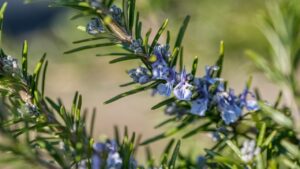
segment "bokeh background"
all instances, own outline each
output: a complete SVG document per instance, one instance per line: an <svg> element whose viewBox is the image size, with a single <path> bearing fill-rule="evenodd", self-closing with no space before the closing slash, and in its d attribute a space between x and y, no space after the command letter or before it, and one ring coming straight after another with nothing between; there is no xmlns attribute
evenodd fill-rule
<svg viewBox="0 0 300 169"><path fill-rule="evenodd" d="M31 68L46 51L49 61L46 92L49 97L62 99L66 105L70 105L75 91L79 91L84 97L84 106L90 110L95 107L97 108L97 116L95 130L95 139L99 136L113 137L113 126L117 125L122 129L126 124L130 130L142 135L144 139L151 137L165 130L170 126L160 129L153 129L155 125L167 118L163 113L163 109L156 111L149 110L153 105L163 99L162 97L150 97L150 91L131 96L108 105L103 105L104 101L128 89L121 88L117 85L130 81L125 71L138 66L140 62L121 63L112 65L108 63L111 57L95 57L96 53L105 53L115 48L93 50L67 55L62 54L66 50L76 47L72 42L90 36L76 29L77 25L85 25L89 18L74 20L69 20L77 11L64 8L48 8L46 3L23 4L22 0L10 0L4 22L4 32L3 43L7 53L16 57L20 56L23 40L27 40L29 44L29 56ZM272 102L278 92L278 88L258 73L254 71L253 66L244 53L248 48L265 54L267 43L257 28L257 16L264 8L264 0L144 0L137 0L137 7L144 22L144 33L151 27L156 31L165 18L169 18L169 28L172 32L173 38L176 35L181 23L186 15L191 15L191 21L184 40L185 52L184 58L186 67L189 71L194 56L198 56L200 61L198 75L203 75L205 65L212 65L218 57L219 45L220 40L225 40L226 56L223 77L229 81L229 85L240 93L250 75L254 75L254 86L258 86L262 92L263 97ZM206 133L184 141L185 151L201 152L201 146L211 144L211 140ZM155 153L160 153L165 141L150 145Z"/></svg>

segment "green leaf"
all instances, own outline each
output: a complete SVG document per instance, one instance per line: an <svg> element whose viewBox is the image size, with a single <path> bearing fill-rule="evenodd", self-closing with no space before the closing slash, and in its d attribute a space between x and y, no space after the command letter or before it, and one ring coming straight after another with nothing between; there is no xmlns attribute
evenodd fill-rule
<svg viewBox="0 0 300 169"><path fill-rule="evenodd" d="M98 54L95 56L121 56L134 55L131 53L108 53L104 54Z"/></svg>
<svg viewBox="0 0 300 169"><path fill-rule="evenodd" d="M179 50L181 48L175 48L172 53L172 56L171 54L169 65L170 63L170 67L174 67L177 63Z"/></svg>
<svg viewBox="0 0 300 169"><path fill-rule="evenodd" d="M108 8L111 7L115 0L108 0L107 5Z"/></svg>
<svg viewBox="0 0 300 169"><path fill-rule="evenodd" d="M117 44L115 43L103 43L99 44L89 45L79 47L68 51L64 52L64 54L68 54L84 50L96 48L100 47L113 46L117 46Z"/></svg>
<svg viewBox="0 0 300 169"><path fill-rule="evenodd" d="M190 16L186 16L186 18L185 18L183 23L179 31L175 44L174 48L180 47L183 40L184 35L187 28L188 24L190 20Z"/></svg>
<svg viewBox="0 0 300 169"><path fill-rule="evenodd" d="M51 7L69 7L79 10L83 11L90 10L91 10L88 3L86 2L69 2L71 1L67 2L59 1L58 3L54 2L48 6Z"/></svg>
<svg viewBox="0 0 300 169"><path fill-rule="evenodd" d="M140 57L135 55L131 55L131 57L129 54L128 56L117 58L110 61L109 63L112 64L120 62L133 60L138 59L140 59Z"/></svg>
<svg viewBox="0 0 300 169"><path fill-rule="evenodd" d="M191 74L195 77L197 69L198 63L198 58L197 55L194 59L193 63L192 68Z"/></svg>
<svg viewBox="0 0 300 169"><path fill-rule="evenodd" d="M147 32L143 42L144 49L146 53L150 52L148 50L149 45L148 45L150 34L151 36L152 29L150 28Z"/></svg>
<svg viewBox="0 0 300 169"><path fill-rule="evenodd" d="M127 96L135 94L139 92L141 92L149 89L154 87L160 83L160 81L155 81L157 82L154 82L149 85L143 86L136 89L131 90L118 95L104 102L106 104L108 104L120 99Z"/></svg>
<svg viewBox="0 0 300 169"><path fill-rule="evenodd" d="M128 10L128 0L122 0L123 12L123 17L127 32L128 30L129 32L129 25L128 21L129 23Z"/></svg>
<svg viewBox="0 0 300 169"><path fill-rule="evenodd" d="M183 69L183 56L184 48L182 47L180 48L179 61L179 71L181 72Z"/></svg>
<svg viewBox="0 0 300 169"><path fill-rule="evenodd" d="M254 77L250 76L247 81L246 86L247 89L250 89L251 87L252 82L253 78Z"/></svg>
<svg viewBox="0 0 300 169"><path fill-rule="evenodd" d="M175 142L175 139L171 139L169 143L167 145L163 152L163 154L167 155L168 157L169 152L170 152L172 147ZM163 161L160 163L165 163Z"/></svg>
<svg viewBox="0 0 300 169"><path fill-rule="evenodd" d="M27 78L28 60L27 62L28 56L28 45L26 39L23 44L22 53L22 72L24 77Z"/></svg>
<svg viewBox="0 0 300 169"><path fill-rule="evenodd" d="M132 33L135 19L135 6L136 0L130 0L129 3L130 1L129 16L129 29L132 35Z"/></svg>
<svg viewBox="0 0 300 169"><path fill-rule="evenodd" d="M150 109L154 110L157 109L161 107L169 104L177 100L176 99L175 97L171 97L171 98L165 100L157 104Z"/></svg>
<svg viewBox="0 0 300 169"><path fill-rule="evenodd" d="M275 129L265 140L262 145L263 146L267 146L272 142L274 137L276 136L277 132Z"/></svg>
<svg viewBox="0 0 300 169"><path fill-rule="evenodd" d="M205 131L207 128L208 127L212 124L211 123L210 121L205 123L203 124L202 124L198 127L194 129L182 136L183 139L189 138L189 137L193 136L201 131Z"/></svg>
<svg viewBox="0 0 300 169"><path fill-rule="evenodd" d="M148 147L146 147L146 154L147 164L149 168L154 168L154 161L152 157L152 153L150 148Z"/></svg>
<svg viewBox="0 0 300 169"><path fill-rule="evenodd" d="M3 47L2 44L2 34L3 26L4 14L7 6L7 2L4 2L1 7L0 12L0 47L2 48Z"/></svg>
<svg viewBox="0 0 300 169"><path fill-rule="evenodd" d="M263 122L260 129L259 135L257 141L257 145L260 146L262 145L264 137L265 137L266 127L266 123Z"/></svg>
<svg viewBox="0 0 300 169"><path fill-rule="evenodd" d="M169 123L177 120L177 117L173 117L171 118L167 118L169 119L165 120L162 122L158 124L154 127L156 129L165 125Z"/></svg>
<svg viewBox="0 0 300 169"><path fill-rule="evenodd" d="M168 24L168 19L166 19L163 23L161 27L160 27L153 40L150 48L149 53L153 53L152 52L155 46L158 42L159 39L164 31Z"/></svg>
<svg viewBox="0 0 300 169"><path fill-rule="evenodd" d="M218 155L216 155L214 156L212 161L217 163L226 165L229 166L225 168L229 168L231 169L234 167L230 165L235 165L240 166L240 161L238 160L236 160L231 157L226 157ZM243 167L239 167L239 169L243 169Z"/></svg>
<svg viewBox="0 0 300 169"><path fill-rule="evenodd" d="M71 17L70 20L75 20L83 17L95 15L98 14L94 11L88 10L84 11L82 11L79 13Z"/></svg>
<svg viewBox="0 0 300 169"><path fill-rule="evenodd" d="M136 39L140 39L141 37L141 28L142 26L140 24L139 17L139 13L138 11L136 15L135 28L135 37Z"/></svg>
<svg viewBox="0 0 300 169"><path fill-rule="evenodd" d="M87 42L99 40L105 39L109 39L109 37L104 37L102 36L100 37L88 38L80 40L74 41L73 44L77 44Z"/></svg>
<svg viewBox="0 0 300 169"><path fill-rule="evenodd" d="M141 145L145 145L156 141L159 140L163 139L175 134L183 129L189 125L190 125L193 120L193 117L191 116L189 116L185 118L183 122L176 127L168 130L160 134L148 139L141 143Z"/></svg>
<svg viewBox="0 0 300 169"><path fill-rule="evenodd" d="M221 75L223 68L224 56L225 50L224 43L222 40L220 43L220 52L219 57L216 63L216 66L220 67L219 68L219 69L216 74L216 77L221 77Z"/></svg>
<svg viewBox="0 0 300 169"><path fill-rule="evenodd" d="M51 106L55 111L60 112L60 105L55 103L53 100L47 97L46 96L46 100Z"/></svg>
<svg viewBox="0 0 300 169"><path fill-rule="evenodd" d="M44 96L45 90L46 76L48 64L48 61L46 61L44 65L43 73L42 80L42 87L41 92L43 98Z"/></svg>
<svg viewBox="0 0 300 169"><path fill-rule="evenodd" d="M96 108L94 108L92 114L92 116L90 124L90 137L93 137L94 129L95 125L93 124L95 124L96 116ZM121 145L119 143L118 141L118 145Z"/></svg>
<svg viewBox="0 0 300 169"><path fill-rule="evenodd" d="M167 31L166 44L169 45L170 44L171 36L171 34L169 30Z"/></svg>
<svg viewBox="0 0 300 169"><path fill-rule="evenodd" d="M129 82L127 83L125 83L118 86L122 87L125 87L136 84L136 82Z"/></svg>
<svg viewBox="0 0 300 169"><path fill-rule="evenodd" d="M279 105L283 95L283 93L284 92L280 91L274 105L274 109L276 109Z"/></svg>
<svg viewBox="0 0 300 169"><path fill-rule="evenodd" d="M179 153L181 143L180 139L177 143L172 155L171 160L170 159L169 163L168 167L169 165L169 169L174 169L175 167L177 157Z"/></svg>
<svg viewBox="0 0 300 169"><path fill-rule="evenodd" d="M40 72L43 65L46 57L46 53L44 53L44 54L40 60L36 65L36 66L34 70L33 76L31 84L32 95L34 95L34 92L37 91L39 82Z"/></svg>
<svg viewBox="0 0 300 169"><path fill-rule="evenodd" d="M120 139L120 134L118 126L114 126L114 138L116 141L118 146L119 144L120 146L121 141L120 143L121 140Z"/></svg>
<svg viewBox="0 0 300 169"><path fill-rule="evenodd" d="M299 159L300 157L300 153L299 146L297 145L295 145L286 140L282 140L281 143L281 144L284 148L288 150L288 152L292 154L294 157Z"/></svg>
<svg viewBox="0 0 300 169"><path fill-rule="evenodd" d="M263 113L270 117L271 118L277 123L284 126L289 128L293 128L293 121L288 117L281 112L280 112L277 110L276 110L262 102L260 102L259 105Z"/></svg>
<svg viewBox="0 0 300 169"><path fill-rule="evenodd" d="M241 158L242 157L241 153L239 149L231 140L227 140L226 143L235 153L237 156Z"/></svg>

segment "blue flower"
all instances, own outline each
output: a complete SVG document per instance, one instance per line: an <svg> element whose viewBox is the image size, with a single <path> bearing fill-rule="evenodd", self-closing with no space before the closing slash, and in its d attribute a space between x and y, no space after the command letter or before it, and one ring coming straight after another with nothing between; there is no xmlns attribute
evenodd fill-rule
<svg viewBox="0 0 300 169"><path fill-rule="evenodd" d="M204 116L206 111L208 107L208 100L209 102L208 98L199 98L201 99L197 99L193 101L192 100L191 113L193 114L201 116Z"/></svg>
<svg viewBox="0 0 300 169"><path fill-rule="evenodd" d="M97 34L105 32L104 28L99 18L92 18L90 22L87 24L86 29L87 33L91 34L92 35L97 35Z"/></svg>
<svg viewBox="0 0 300 169"><path fill-rule="evenodd" d="M137 67L139 68L129 70L128 73L130 77L134 80L134 82L142 84L144 84L150 81L150 77L148 73L148 69L147 69L143 67Z"/></svg>
<svg viewBox="0 0 300 169"><path fill-rule="evenodd" d="M129 162L130 167L128 168L133 169L137 169L138 165L137 161L132 157L134 156L131 156L130 159L130 164Z"/></svg>
<svg viewBox="0 0 300 169"><path fill-rule="evenodd" d="M161 95L169 97L171 94L173 87L174 83L172 82L168 82L164 84L164 83L159 84L157 87L157 92Z"/></svg>
<svg viewBox="0 0 300 169"><path fill-rule="evenodd" d="M171 54L169 50L170 46L168 45L161 45L159 44L155 46L153 52L156 57L157 55L157 59L160 60L167 60L170 56Z"/></svg>
<svg viewBox="0 0 300 169"><path fill-rule="evenodd" d="M162 62L159 64L152 65L153 70L152 71L152 78L154 79L158 79L167 80L172 70L172 69L169 68L165 62Z"/></svg>
<svg viewBox="0 0 300 169"><path fill-rule="evenodd" d="M176 86L173 91L175 96L180 100L190 100L192 96L192 92L193 86L189 84L187 80L187 76L185 71L184 69L181 73L180 81Z"/></svg>
<svg viewBox="0 0 300 169"><path fill-rule="evenodd" d="M94 8L100 8L102 5L102 0L89 0L90 5Z"/></svg>
<svg viewBox="0 0 300 169"><path fill-rule="evenodd" d="M142 40L140 39L136 40L133 40L129 47L129 49L130 49L136 53L136 54L139 53L143 53L142 42Z"/></svg>
<svg viewBox="0 0 300 169"><path fill-rule="evenodd" d="M212 78L212 76L213 72L219 70L219 67L217 66L207 66L206 65L205 70L206 73L204 77L206 81L210 84L213 84L220 80L219 78Z"/></svg>
<svg viewBox="0 0 300 169"><path fill-rule="evenodd" d="M249 111L255 111L259 110L259 107L257 102L256 99L255 95L248 90L248 88L245 88L241 95L240 94L240 98L241 106L243 106ZM251 99L248 99L248 97L250 94Z"/></svg>
<svg viewBox="0 0 300 169"><path fill-rule="evenodd" d="M109 169L121 169L122 167L122 162L123 162L118 152L110 152L108 155L106 162L106 166L107 164L106 168Z"/></svg>
<svg viewBox="0 0 300 169"><path fill-rule="evenodd" d="M122 23L122 10L115 5L114 5L110 8L109 12L110 10L112 18L116 21L121 25Z"/></svg>
<svg viewBox="0 0 300 169"><path fill-rule="evenodd" d="M95 154L93 154L92 157L91 161L92 159L91 163L92 165L92 169L100 169L103 164L102 160L99 155Z"/></svg>
<svg viewBox="0 0 300 169"><path fill-rule="evenodd" d="M199 95L199 99L198 97L197 99L192 101L191 112L193 114L201 116L204 116L207 109L208 109L209 99L209 93L208 89L207 84L203 83L197 83L196 89Z"/></svg>
<svg viewBox="0 0 300 169"><path fill-rule="evenodd" d="M224 121L226 125L236 122L241 115L242 113L242 107L239 105L238 98L234 95L233 90L230 90L228 94L227 92L218 93L216 97L217 97L217 102L218 108L221 113L221 116Z"/></svg>
<svg viewBox="0 0 300 169"><path fill-rule="evenodd" d="M119 153L118 152L118 147L115 141L109 141L105 143L95 143L93 146L94 153L92 156L92 169L100 169L104 167L106 169L121 169L122 165L122 160ZM103 166L105 162L105 164L107 165Z"/></svg>

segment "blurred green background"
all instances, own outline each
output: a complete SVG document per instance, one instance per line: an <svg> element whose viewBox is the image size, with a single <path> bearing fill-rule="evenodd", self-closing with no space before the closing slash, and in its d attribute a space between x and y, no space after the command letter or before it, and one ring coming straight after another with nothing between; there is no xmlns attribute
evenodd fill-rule
<svg viewBox="0 0 300 169"><path fill-rule="evenodd" d="M121 88L117 85L131 81L124 71L138 66L140 62L130 62L111 65L107 62L112 58L108 57L96 58L95 53L107 53L103 49L93 50L67 55L62 54L66 50L76 47L72 42L90 36L76 29L77 25L85 25L89 18L70 21L70 19L76 12L75 10L61 9L54 8L48 9L46 3L24 5L21 0L10 0L4 23L4 47L9 54L18 57L20 56L23 40L27 39L30 46L29 55L31 66L33 66L45 51L48 56L49 64L46 91L47 95L53 98L60 97L69 106L75 91L79 91L83 95L85 107L91 109L95 106L98 110L97 115L95 136L102 135L113 136L113 125L123 126L127 125L130 130L142 134L144 139L164 131L164 129L153 129L155 125L167 117L163 115L162 110L154 111L149 109L163 98L158 96L151 98L150 91L129 97L108 105L103 105L104 101L127 89ZM228 80L231 87L240 93L249 76L254 74L254 86L259 86L264 98L272 102L278 92L278 88L258 73L253 71L253 66L243 53L247 49L252 49L261 53L266 53L267 42L257 28L257 16L264 8L264 0L158 0L137 0L137 7L144 22L144 33L151 27L153 33L157 30L165 18L169 18L169 29L175 37L183 19L187 15L191 15L191 21L184 40L185 52L185 66L189 70L194 56L198 56L200 63L198 75L203 75L205 65L212 65L218 57L220 39L225 41L226 55L223 78ZM201 152L201 145L211 144L211 139L205 133L184 141L187 151L191 150ZM165 142L161 142L151 145L155 153L160 152ZM106 50L114 50L113 47Z"/></svg>

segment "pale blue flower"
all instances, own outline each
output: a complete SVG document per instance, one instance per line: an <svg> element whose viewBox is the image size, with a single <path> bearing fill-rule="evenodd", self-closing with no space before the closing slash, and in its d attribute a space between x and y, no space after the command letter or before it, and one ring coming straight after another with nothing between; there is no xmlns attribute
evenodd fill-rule
<svg viewBox="0 0 300 169"><path fill-rule="evenodd" d="M92 169L100 169L104 167L106 169L121 169L122 165L122 160L119 153L118 152L118 147L116 142L114 141L109 141L105 143L101 143L99 142L94 144L93 147L94 153L92 156ZM105 164L107 165L103 166L105 162Z"/></svg>
<svg viewBox="0 0 300 169"><path fill-rule="evenodd" d="M102 0L89 0L90 5L94 8L98 8L102 7Z"/></svg>
<svg viewBox="0 0 300 169"><path fill-rule="evenodd" d="M241 158L244 162L248 162L252 161L254 157L260 153L260 148L256 146L255 140L245 140L241 149L241 154L242 154Z"/></svg>
<svg viewBox="0 0 300 169"><path fill-rule="evenodd" d="M161 95L169 97L171 95L174 83L172 82L168 82L166 83L162 83L157 86L157 92Z"/></svg>
<svg viewBox="0 0 300 169"><path fill-rule="evenodd" d="M236 122L241 115L242 113L242 107L240 107L238 98L234 95L233 90L230 90L228 94L227 92L218 93L216 97L217 97L217 102L218 108L221 113L221 116L224 121L226 125Z"/></svg>
<svg viewBox="0 0 300 169"><path fill-rule="evenodd" d="M106 162L106 169L121 169L122 167L122 162L123 162L118 152L110 152L108 155Z"/></svg>
<svg viewBox="0 0 300 169"><path fill-rule="evenodd" d="M165 67L163 68L158 67L152 71L153 77L151 78L155 79L159 79L164 80L167 82L165 83L160 83L157 87L157 92L161 95L169 97L171 95L173 88L175 82L176 74L175 70L170 68Z"/></svg>
<svg viewBox="0 0 300 169"><path fill-rule="evenodd" d="M134 82L142 84L144 84L150 81L150 76L148 72L148 69L143 67L137 67L139 68L129 70L128 73L128 75L132 78Z"/></svg>
<svg viewBox="0 0 300 169"><path fill-rule="evenodd" d="M207 66L206 65L205 70L206 73L204 77L205 79L209 84L213 84L217 82L218 80L219 82L219 78L212 78L212 76L213 72L219 70L219 67L217 66Z"/></svg>
<svg viewBox="0 0 300 169"><path fill-rule="evenodd" d="M153 67L152 74L152 78L155 79L167 80L169 75L170 77L172 72L172 69L169 68L165 62L161 62L162 63L158 64L153 65L152 63L152 69Z"/></svg>
<svg viewBox="0 0 300 169"><path fill-rule="evenodd" d="M192 92L193 86L188 83L186 73L184 69L181 73L181 77L180 81L176 86L173 91L175 96L180 100L187 100L187 101L191 99L192 95Z"/></svg>
<svg viewBox="0 0 300 169"><path fill-rule="evenodd" d="M138 53L143 53L143 51L142 40L140 39L136 39L138 40L133 40L129 47L130 50L135 51L133 52L137 54Z"/></svg>
<svg viewBox="0 0 300 169"><path fill-rule="evenodd" d="M170 56L171 54L169 50L170 46L168 45L161 45L159 44L155 46L153 50L153 54L157 57L157 60L167 60Z"/></svg>
<svg viewBox="0 0 300 169"><path fill-rule="evenodd" d="M98 18L92 18L90 22L87 24L86 29L87 33L92 34L90 35L95 35L105 32L105 31L100 19Z"/></svg>
<svg viewBox="0 0 300 169"><path fill-rule="evenodd" d="M192 101L191 112L193 114L201 116L204 116L206 111L208 107L208 102L209 102L208 98L199 98L201 99L197 99Z"/></svg>
<svg viewBox="0 0 300 169"><path fill-rule="evenodd" d="M252 93L251 93L246 87L240 96L241 107L242 106L243 106L249 111L255 111L259 110L259 107L257 102L256 99L255 95ZM247 97L250 96L250 98Z"/></svg>
<svg viewBox="0 0 300 169"><path fill-rule="evenodd" d="M196 89L199 95L199 99L198 97L197 99L192 101L191 112L193 114L201 116L204 116L207 109L208 109L209 99L209 93L208 89L207 84L204 83L204 84L199 83L196 87Z"/></svg>
<svg viewBox="0 0 300 169"><path fill-rule="evenodd" d="M92 157L91 161L92 169L100 169L103 164L103 162L99 155L95 154L93 154Z"/></svg>

